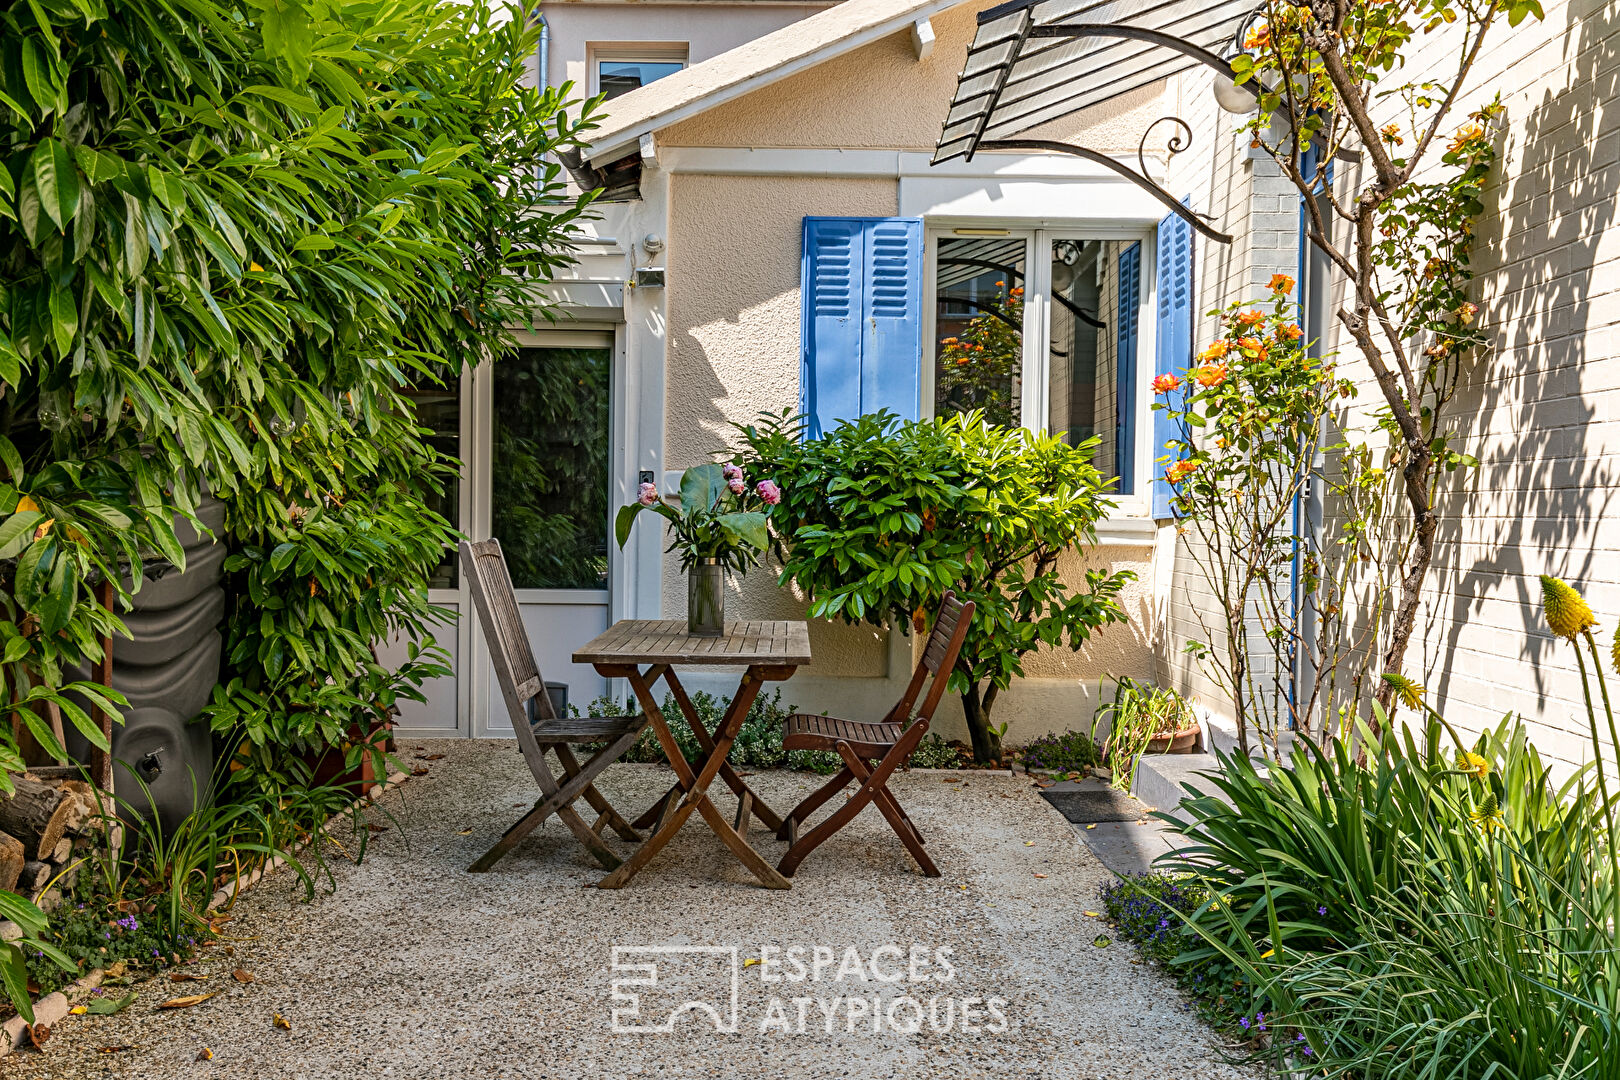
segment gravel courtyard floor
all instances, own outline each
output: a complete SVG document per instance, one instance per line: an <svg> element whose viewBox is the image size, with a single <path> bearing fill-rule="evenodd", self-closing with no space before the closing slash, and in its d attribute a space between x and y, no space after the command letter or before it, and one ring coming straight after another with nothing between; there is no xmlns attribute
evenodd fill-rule
<svg viewBox="0 0 1620 1080"><path fill-rule="evenodd" d="M1095 891L1108 873L1025 778L998 774L916 772L896 775L892 787L917 822L945 876L922 877L873 809L805 861L788 893L760 889L697 817L626 890L605 893L588 887L603 874L553 819L486 875L463 871L537 795L512 742L407 743L445 756L381 803L398 821L375 837L363 867L334 860L338 889L304 904L290 872L277 873L242 900L227 928L235 955L213 947L190 970L210 977L206 983L145 983L139 1002L115 1017L66 1017L41 1053L25 1050L0 1061L0 1075L29 1077L458 1078L621 1078L1024 1077L1171 1080L1248 1076L1223 1063L1217 1039L1185 1010L1170 983L1119 942L1098 948ZM667 787L673 774L660 766L610 767L600 786L619 809L639 811ZM758 773L749 781L780 812L814 787L816 776ZM683 1012L668 1033L614 1029L658 1025L685 1001L704 1001L729 1028L736 985L736 1031L722 1033L701 1009ZM802 948L807 976L822 948L820 979L795 981L792 964L748 962ZM193 1009L154 1011L165 997L224 989ZM630 985L615 999L613 982L631 980L648 963L658 964L657 986ZM751 841L774 862L784 846L756 826ZM646 953L638 946L719 946L719 951ZM248 986L230 979L238 965L255 976ZM719 783L717 801L728 814L735 802Z"/></svg>

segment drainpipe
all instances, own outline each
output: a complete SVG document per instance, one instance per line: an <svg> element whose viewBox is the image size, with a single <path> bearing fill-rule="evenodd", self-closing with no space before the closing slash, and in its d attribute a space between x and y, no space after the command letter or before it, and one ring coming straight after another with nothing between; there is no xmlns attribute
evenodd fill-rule
<svg viewBox="0 0 1620 1080"><path fill-rule="evenodd" d="M549 26L543 16L539 16L540 20L540 27L538 47L538 86L543 91L549 87L548 67L549 57Z"/></svg>

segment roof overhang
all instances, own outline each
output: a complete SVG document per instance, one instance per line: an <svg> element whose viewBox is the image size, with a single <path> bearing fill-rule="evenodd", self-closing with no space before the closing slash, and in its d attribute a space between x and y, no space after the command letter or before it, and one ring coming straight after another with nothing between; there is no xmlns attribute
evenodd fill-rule
<svg viewBox="0 0 1620 1080"><path fill-rule="evenodd" d="M975 35L934 155L935 164L958 158L970 159L981 149L1043 150L1083 157L1110 168L1143 187L1205 235L1222 242L1231 242L1149 179L1142 151L1150 131L1167 121L1180 127L1168 144L1172 154L1189 145L1192 131L1180 118L1167 117L1149 126L1138 149L1139 172L1100 152L1049 139L1023 137L1035 128L1203 65L1230 79L1230 59L1238 53L1245 30L1257 17L1256 0L1014 0L980 13Z"/></svg>

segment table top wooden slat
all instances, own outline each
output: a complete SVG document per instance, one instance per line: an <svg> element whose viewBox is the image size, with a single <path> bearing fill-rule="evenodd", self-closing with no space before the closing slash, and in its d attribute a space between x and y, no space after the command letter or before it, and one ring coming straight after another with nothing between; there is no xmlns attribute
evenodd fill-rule
<svg viewBox="0 0 1620 1080"><path fill-rule="evenodd" d="M725 633L716 637L695 637L688 634L686 620L620 620L572 654L574 664L660 664L725 665L768 664L798 667L812 662L807 622L791 620L771 621L744 621L725 624Z"/></svg>

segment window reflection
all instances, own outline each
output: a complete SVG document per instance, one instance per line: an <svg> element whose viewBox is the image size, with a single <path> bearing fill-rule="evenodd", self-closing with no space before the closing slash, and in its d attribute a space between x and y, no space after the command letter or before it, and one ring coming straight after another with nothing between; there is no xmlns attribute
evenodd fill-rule
<svg viewBox="0 0 1620 1080"><path fill-rule="evenodd" d="M500 541L515 588L600 589L607 588L608 538L608 431L611 349L606 347L534 347L519 349L493 364L494 418L492 472L492 533Z"/></svg>
<svg viewBox="0 0 1620 1080"><path fill-rule="evenodd" d="M683 69L685 64L679 60L659 61L604 61L598 63L598 90L610 100Z"/></svg>
<svg viewBox="0 0 1620 1080"><path fill-rule="evenodd" d="M1119 493L1130 493L1131 424L1129 372L1133 370L1136 311L1139 301L1137 278L1139 248L1130 243L1060 238L1050 244L1051 293L1048 374L1048 429L1074 447L1094 437L1098 440L1092 462L1105 477L1120 477Z"/></svg>
<svg viewBox="0 0 1620 1080"><path fill-rule="evenodd" d="M939 241L936 268L935 361L936 414L945 415L980 409L991 423L1017 427L1021 422L1024 303L1026 288L1026 247L1024 239L949 238Z"/></svg>

